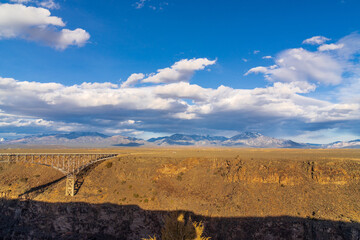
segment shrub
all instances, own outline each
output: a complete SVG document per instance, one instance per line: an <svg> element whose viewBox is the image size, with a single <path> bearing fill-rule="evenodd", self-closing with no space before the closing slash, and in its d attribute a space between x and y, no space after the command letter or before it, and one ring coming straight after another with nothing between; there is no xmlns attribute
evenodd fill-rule
<svg viewBox="0 0 360 240"><path fill-rule="evenodd" d="M106 165L107 168L111 168L113 164L112 162L107 162Z"/></svg>

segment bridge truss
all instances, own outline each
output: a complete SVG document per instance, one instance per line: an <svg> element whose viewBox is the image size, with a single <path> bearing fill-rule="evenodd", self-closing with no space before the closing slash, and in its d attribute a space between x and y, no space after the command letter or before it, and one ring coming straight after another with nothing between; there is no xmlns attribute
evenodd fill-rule
<svg viewBox="0 0 360 240"><path fill-rule="evenodd" d="M74 196L75 192L76 175L81 171L87 167L95 163L100 161L104 161L118 156L118 154L111 153L107 154L71 153L73 154L67 153L53 154L43 153L39 154L27 153L19 153L14 154L0 154L0 162L5 162L14 163L18 162L32 164L36 164L51 167L61 172L68 177L66 179L66 183L65 196Z"/></svg>

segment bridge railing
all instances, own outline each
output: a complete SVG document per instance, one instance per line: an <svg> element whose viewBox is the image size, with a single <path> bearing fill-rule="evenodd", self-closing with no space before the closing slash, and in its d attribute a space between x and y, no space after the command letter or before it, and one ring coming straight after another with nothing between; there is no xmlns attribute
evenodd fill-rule
<svg viewBox="0 0 360 240"><path fill-rule="evenodd" d="M109 153L105 153L99 154L95 153L91 154L87 153L58 153L54 154L44 153L0 153L0 162L21 162L42 165L48 166L56 169L60 171L65 174L76 174L83 169L88 166L98 161L101 161L110 158L116 157L119 154Z"/></svg>

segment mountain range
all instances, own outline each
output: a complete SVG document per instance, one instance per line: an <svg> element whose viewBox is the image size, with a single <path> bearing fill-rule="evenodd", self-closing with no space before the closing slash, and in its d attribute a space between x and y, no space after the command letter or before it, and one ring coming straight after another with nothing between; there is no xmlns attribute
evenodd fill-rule
<svg viewBox="0 0 360 240"><path fill-rule="evenodd" d="M145 140L129 137L118 135L114 136L110 136L103 134L95 132L71 132L69 133L45 134L42 135L30 136L13 140L5 140L0 143L0 145L11 145L24 146L28 145L35 146L44 146L51 145L71 147L100 147L123 146L143 146L146 142Z"/></svg>
<svg viewBox="0 0 360 240"><path fill-rule="evenodd" d="M253 132L244 132L229 138L221 136L211 136L191 135L175 134L170 136L150 139L148 141L160 146L179 145L211 146L218 146L241 147L247 147L270 148L301 148L307 146L288 140L278 139L265 136L259 133Z"/></svg>
<svg viewBox="0 0 360 240"><path fill-rule="evenodd" d="M175 134L163 137L153 138L146 140L118 135L110 136L96 132L72 132L68 133L45 134L25 137L14 140L7 140L3 138L0 138L0 146L5 147L16 145L17 147L26 146L52 146L75 147L112 147L116 146L123 147L130 147L145 146L149 147L160 146L209 146L242 147L265 148L360 148L360 139L346 142L336 142L328 144L320 144L298 143L290 140L268 137L256 132L243 132L229 138L222 136L196 135Z"/></svg>

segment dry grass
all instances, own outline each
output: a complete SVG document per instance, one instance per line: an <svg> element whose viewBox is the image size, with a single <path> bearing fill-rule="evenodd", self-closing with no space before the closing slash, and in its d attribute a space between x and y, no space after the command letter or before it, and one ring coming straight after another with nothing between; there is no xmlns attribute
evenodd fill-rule
<svg viewBox="0 0 360 240"><path fill-rule="evenodd" d="M156 236L153 237L149 236L149 238L142 238L142 240L157 240Z"/></svg>

